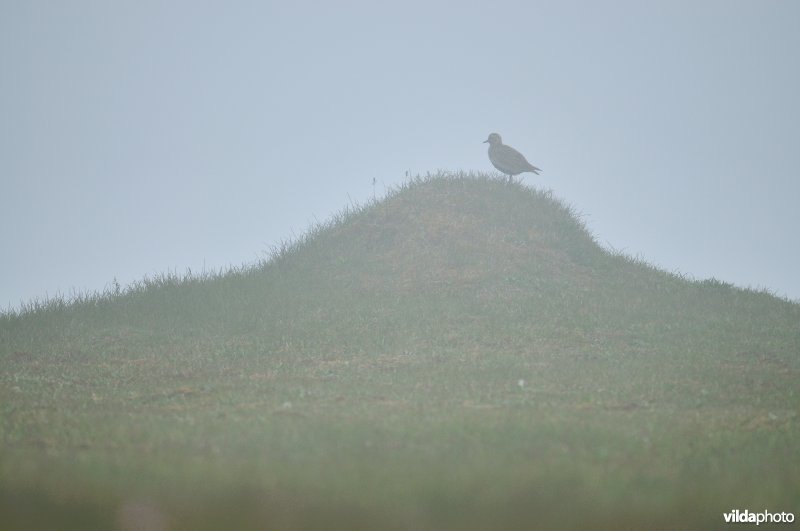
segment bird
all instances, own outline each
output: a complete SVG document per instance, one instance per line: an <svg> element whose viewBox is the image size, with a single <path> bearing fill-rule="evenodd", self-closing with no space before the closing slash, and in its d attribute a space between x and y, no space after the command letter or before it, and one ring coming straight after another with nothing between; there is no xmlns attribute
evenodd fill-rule
<svg viewBox="0 0 800 531"><path fill-rule="evenodd" d="M491 133L484 143L489 143L488 154L490 161L496 169L509 177L510 182L515 175L526 172L532 172L538 175L542 170L530 164L522 154L515 149L502 143L501 136L497 133Z"/></svg>

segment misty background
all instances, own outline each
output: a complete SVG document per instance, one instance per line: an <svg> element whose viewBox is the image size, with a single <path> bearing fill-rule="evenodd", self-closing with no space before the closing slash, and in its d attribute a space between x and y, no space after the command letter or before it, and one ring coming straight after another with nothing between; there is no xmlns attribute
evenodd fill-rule
<svg viewBox="0 0 800 531"><path fill-rule="evenodd" d="M545 172L540 176L524 174L525 183L551 190L577 209L601 244L697 279L710 277L800 300L800 178L800 31L800 3L791 0L725 1L400 2L389 4L368 2L40 1L0 1L0 309L13 308L32 298L103 289L115 278L121 284L168 271L211 270L257 261L271 245L298 235L350 203L366 201L412 175L438 169L492 171L483 141L493 131Z"/></svg>

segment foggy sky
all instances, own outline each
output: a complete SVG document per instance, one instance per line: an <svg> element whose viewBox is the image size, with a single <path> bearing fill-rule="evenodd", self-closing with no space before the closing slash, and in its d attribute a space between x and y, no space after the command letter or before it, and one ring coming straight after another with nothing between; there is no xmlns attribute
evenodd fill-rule
<svg viewBox="0 0 800 531"><path fill-rule="evenodd" d="M579 211L601 244L698 279L711 277L800 299L800 174L800 31L800 3L791 0L481 2L333 2L73 1L0 1L0 309L43 295L102 289L115 278L122 284L161 272L210 269L256 261L271 244L301 234L310 224L372 195L402 182L405 175L441 169L493 171L482 140L495 131L545 173L526 176L524 182L551 190Z"/></svg>

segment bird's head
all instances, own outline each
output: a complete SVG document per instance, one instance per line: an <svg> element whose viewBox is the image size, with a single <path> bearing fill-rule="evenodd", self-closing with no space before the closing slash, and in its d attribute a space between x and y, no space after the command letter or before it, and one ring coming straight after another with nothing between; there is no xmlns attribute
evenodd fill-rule
<svg viewBox="0 0 800 531"><path fill-rule="evenodd" d="M491 145L500 145L502 144L502 140L499 134L495 133L491 133L487 139L487 140L482 143L488 143Z"/></svg>

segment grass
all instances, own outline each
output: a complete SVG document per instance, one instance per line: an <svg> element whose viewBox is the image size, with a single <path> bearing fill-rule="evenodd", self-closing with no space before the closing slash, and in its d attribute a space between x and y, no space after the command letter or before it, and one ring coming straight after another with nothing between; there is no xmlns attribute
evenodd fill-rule
<svg viewBox="0 0 800 531"><path fill-rule="evenodd" d="M40 301L0 316L0 529L133 529L148 522L155 529L350 529L705 528L721 526L723 513L735 509L800 512L800 393L800 304L715 281L694 282L600 247L573 211L547 193L479 175L445 174L412 180L375 203L349 208L295 241L281 243L263 263L205 275L165 275L102 293Z"/></svg>

